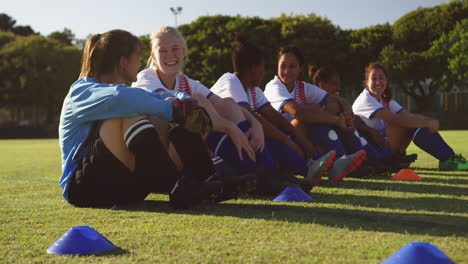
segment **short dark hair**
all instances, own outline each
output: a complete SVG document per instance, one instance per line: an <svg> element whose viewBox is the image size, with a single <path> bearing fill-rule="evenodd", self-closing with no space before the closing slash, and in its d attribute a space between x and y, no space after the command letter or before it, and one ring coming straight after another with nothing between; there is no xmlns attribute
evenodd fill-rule
<svg viewBox="0 0 468 264"><path fill-rule="evenodd" d="M305 60L303 55L299 48L298 48L295 46L286 46L282 48L281 48L278 55L278 61L282 55L289 53L294 54L297 59L299 63L301 66L305 64Z"/></svg>
<svg viewBox="0 0 468 264"><path fill-rule="evenodd" d="M334 76L339 75L337 71L332 68L328 66L321 67L319 68L315 66L310 65L309 68L309 76L312 80L314 85L319 86L319 82L325 83L330 81Z"/></svg>
<svg viewBox="0 0 468 264"><path fill-rule="evenodd" d="M234 49L232 53L232 61L234 72L239 72L239 73L248 71L252 65L258 65L264 61L262 53L260 49L254 45L250 43L240 34L236 32L235 39L238 44Z"/></svg>

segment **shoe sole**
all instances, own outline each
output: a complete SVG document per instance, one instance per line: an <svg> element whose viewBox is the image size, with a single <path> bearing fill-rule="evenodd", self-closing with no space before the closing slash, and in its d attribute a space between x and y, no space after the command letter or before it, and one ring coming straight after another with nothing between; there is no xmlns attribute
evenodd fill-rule
<svg viewBox="0 0 468 264"><path fill-rule="evenodd" d="M243 181L237 185L234 189L229 191L229 193L224 193L223 194L224 190L222 191L212 199L208 199L210 203L218 203L229 200L236 199L247 196L250 193L256 190L256 185L257 183L256 178L248 178Z"/></svg>
<svg viewBox="0 0 468 264"><path fill-rule="evenodd" d="M363 151L357 155L353 160L347 170L344 171L344 172L337 176L332 179L332 181L340 181L348 175L355 170L360 167L366 156L366 152L364 151Z"/></svg>
<svg viewBox="0 0 468 264"><path fill-rule="evenodd" d="M318 179L313 183L313 186L317 186L322 184L322 178L325 173L330 169L333 164L335 160L336 156L336 152L333 152L333 153L328 160L326 165L322 173Z"/></svg>

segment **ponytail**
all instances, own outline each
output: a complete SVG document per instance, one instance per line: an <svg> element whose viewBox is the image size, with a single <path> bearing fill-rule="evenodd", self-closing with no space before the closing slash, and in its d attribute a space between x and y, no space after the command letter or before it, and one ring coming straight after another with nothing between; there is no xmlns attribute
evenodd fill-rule
<svg viewBox="0 0 468 264"><path fill-rule="evenodd" d="M114 30L91 36L87 41L83 52L81 72L80 73L80 78L87 76L90 77L97 77L102 74L113 72L119 64L122 57L129 57L141 45L139 39L135 36L128 32L123 30Z"/></svg>

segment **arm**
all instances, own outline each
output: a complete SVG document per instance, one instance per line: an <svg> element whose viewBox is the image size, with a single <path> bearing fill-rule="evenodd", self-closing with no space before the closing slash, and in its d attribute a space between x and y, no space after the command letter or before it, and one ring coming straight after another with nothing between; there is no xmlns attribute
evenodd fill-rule
<svg viewBox="0 0 468 264"><path fill-rule="evenodd" d="M252 112L250 113L255 116L260 123L262 125L265 136L266 137L277 140L281 142L290 148L297 153L302 157L304 157L304 155L302 151L299 146L290 139L287 135L282 132L274 125L261 114L266 112L265 108L270 107L271 111L275 111L276 112L270 105L265 106L260 109L260 112L254 112L250 110L250 107L246 105L241 105L246 109L247 109Z"/></svg>
<svg viewBox="0 0 468 264"><path fill-rule="evenodd" d="M210 100L199 94L195 94L191 97L198 102L197 103L207 111L212 121L213 125L213 130L219 132L227 134L231 139L237 150L239 158L242 160L242 151L244 150L251 160L255 160L255 155L254 151L250 145L247 138L241 130L231 121L222 117L217 111L214 107ZM213 97L214 95L210 96Z"/></svg>
<svg viewBox="0 0 468 264"><path fill-rule="evenodd" d="M408 128L426 128L432 133L437 132L439 125L439 121L430 119L424 119L412 114L405 110L404 110L397 114L395 114L386 109L382 109L374 113L376 117L386 121L390 124Z"/></svg>
<svg viewBox="0 0 468 264"><path fill-rule="evenodd" d="M315 123L333 125L339 127L343 129L348 129L347 127L345 118L341 115L334 115L323 111L320 105L312 103L304 105L298 103L294 101L287 101L282 108L282 110L289 113L295 117L298 121L305 123Z"/></svg>
<svg viewBox="0 0 468 264"><path fill-rule="evenodd" d="M170 122L173 118L172 103L164 100L165 97L158 94L148 92L144 90L132 88L124 85L112 85L96 84L89 87L86 83L81 86L77 84L78 87L73 87L71 98L71 108L76 119L81 120L83 122L108 119L113 118L132 117L147 114L152 114Z"/></svg>
<svg viewBox="0 0 468 264"><path fill-rule="evenodd" d="M273 109L272 105L267 105L260 109L260 114L274 126L280 129L289 135L288 140L293 142L282 142L284 143L292 148L300 156L304 158L310 159L314 156L316 151L312 143L308 140L292 126L290 122L285 118L277 111ZM301 149L301 151L296 151L297 149Z"/></svg>
<svg viewBox="0 0 468 264"><path fill-rule="evenodd" d="M345 99L335 95L329 94L322 104L324 104L326 108L333 108L334 104L337 107L334 107L339 109L339 113L342 113L346 121L346 124L349 130L354 129L354 123L355 117L352 109L352 105L346 100Z"/></svg>

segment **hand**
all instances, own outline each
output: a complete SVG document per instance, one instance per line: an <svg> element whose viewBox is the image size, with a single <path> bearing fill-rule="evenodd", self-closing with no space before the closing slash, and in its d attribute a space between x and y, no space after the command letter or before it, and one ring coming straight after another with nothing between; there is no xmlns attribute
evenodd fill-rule
<svg viewBox="0 0 468 264"><path fill-rule="evenodd" d="M433 134L437 132L439 127L439 121L437 120L426 120L428 121L427 128L429 131L429 132Z"/></svg>
<svg viewBox="0 0 468 264"><path fill-rule="evenodd" d="M335 124L336 126L344 131L348 131L346 132L353 131L354 129L354 125L352 126L349 125L346 120L344 116L344 114L339 114Z"/></svg>
<svg viewBox="0 0 468 264"><path fill-rule="evenodd" d="M196 106L190 98L180 100L178 99L171 100L173 105L173 121L178 124L182 126L187 130L194 133L204 133L212 129L212 121L209 116L205 109L200 107Z"/></svg>
<svg viewBox="0 0 468 264"><path fill-rule="evenodd" d="M343 115L345 119L346 125L348 129L352 129L356 128L354 126L355 117L353 112L343 112Z"/></svg>
<svg viewBox="0 0 468 264"><path fill-rule="evenodd" d="M247 137L237 126L233 125L228 134L231 139L237 150L238 154L240 160L244 160L243 159L242 151L244 151L251 160L255 161L255 152L251 145L250 146L249 141Z"/></svg>
<svg viewBox="0 0 468 264"><path fill-rule="evenodd" d="M258 126L254 125L246 132L246 135L250 142L250 144L255 152L262 152L264 148L264 138L263 129L259 124Z"/></svg>

